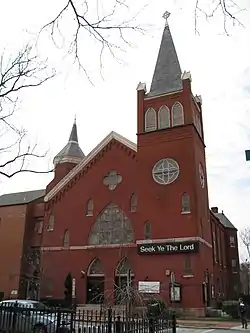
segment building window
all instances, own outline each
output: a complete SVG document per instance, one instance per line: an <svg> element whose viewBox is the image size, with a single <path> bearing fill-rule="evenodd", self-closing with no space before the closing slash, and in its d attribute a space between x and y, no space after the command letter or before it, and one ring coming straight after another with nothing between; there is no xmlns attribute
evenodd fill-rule
<svg viewBox="0 0 250 333"><path fill-rule="evenodd" d="M216 238L216 234L214 230L212 233L213 246L214 260L215 263L219 262L218 261L217 257L217 253Z"/></svg>
<svg viewBox="0 0 250 333"><path fill-rule="evenodd" d="M189 213L191 212L190 207L190 199L188 194L186 193L185 192L182 196L182 213Z"/></svg>
<svg viewBox="0 0 250 333"><path fill-rule="evenodd" d="M183 125L184 123L184 114L183 107L181 103L178 102L174 104L172 108L172 126L176 126Z"/></svg>
<svg viewBox="0 0 250 333"><path fill-rule="evenodd" d="M164 158L166 159L159 160L154 166L152 170L152 175L154 180L159 184L164 185L168 185L175 181L178 178L180 169L178 163L174 160L170 158Z"/></svg>
<svg viewBox="0 0 250 333"><path fill-rule="evenodd" d="M155 131L157 128L157 124L156 113L154 109L152 108L150 108L146 111L145 116L145 132Z"/></svg>
<svg viewBox="0 0 250 333"><path fill-rule="evenodd" d="M134 192L131 196L130 201L130 211L132 212L136 212L137 208L137 197L135 193Z"/></svg>
<svg viewBox="0 0 250 333"><path fill-rule="evenodd" d="M63 240L63 247L65 248L69 248L70 244L69 236L69 232L67 229L64 233Z"/></svg>
<svg viewBox="0 0 250 333"><path fill-rule="evenodd" d="M132 225L131 221L127 217L123 211L116 204L110 203L98 216L91 230L89 237L89 244L92 245L115 244L120 244L133 243L134 239Z"/></svg>
<svg viewBox="0 0 250 333"><path fill-rule="evenodd" d="M158 129L162 129L169 128L170 126L170 112L168 108L165 105L161 107L158 112Z"/></svg>
<svg viewBox="0 0 250 333"><path fill-rule="evenodd" d="M230 247L235 247L236 246L235 241L235 237L234 236L230 236Z"/></svg>
<svg viewBox="0 0 250 333"><path fill-rule="evenodd" d="M43 230L43 221L41 220L40 222L39 220L36 224L36 229L38 234L42 234Z"/></svg>
<svg viewBox="0 0 250 333"><path fill-rule="evenodd" d="M104 269L101 261L99 260L101 259L95 258L91 263L88 269L88 276L104 276Z"/></svg>
<svg viewBox="0 0 250 333"><path fill-rule="evenodd" d="M146 221L144 225L144 238L146 239L150 239L152 238L151 233L151 223L148 221Z"/></svg>
<svg viewBox="0 0 250 333"><path fill-rule="evenodd" d="M104 177L103 182L104 185L107 186L108 189L112 191L122 182L122 176L115 170L110 170L107 175Z"/></svg>
<svg viewBox="0 0 250 333"><path fill-rule="evenodd" d="M53 231L54 229L55 220L53 215L50 215L49 220L49 222L47 226L47 231Z"/></svg>
<svg viewBox="0 0 250 333"><path fill-rule="evenodd" d="M94 206L93 199L89 199L87 202L86 209L86 216L93 216L93 212Z"/></svg>
<svg viewBox="0 0 250 333"><path fill-rule="evenodd" d="M235 274L237 271L237 260L236 259L232 259L232 270Z"/></svg>
<svg viewBox="0 0 250 333"><path fill-rule="evenodd" d="M184 258L184 275L191 275L193 274L192 269L192 264L191 257L190 255L186 255Z"/></svg>

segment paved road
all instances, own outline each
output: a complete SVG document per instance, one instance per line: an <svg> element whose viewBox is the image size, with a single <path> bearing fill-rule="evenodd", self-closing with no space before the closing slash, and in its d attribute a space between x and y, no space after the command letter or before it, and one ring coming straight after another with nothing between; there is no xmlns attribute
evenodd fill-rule
<svg viewBox="0 0 250 333"><path fill-rule="evenodd" d="M206 328L208 329L203 329L185 328L178 328L177 331L177 333L230 333L228 332L236 333L249 332L249 329L245 330L240 328L236 330L237 329L230 330L216 329L212 329Z"/></svg>

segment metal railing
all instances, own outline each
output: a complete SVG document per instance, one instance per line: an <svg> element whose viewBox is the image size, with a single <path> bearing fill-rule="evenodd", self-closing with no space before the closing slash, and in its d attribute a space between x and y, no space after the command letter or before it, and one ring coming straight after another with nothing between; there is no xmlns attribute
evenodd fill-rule
<svg viewBox="0 0 250 333"><path fill-rule="evenodd" d="M0 332L21 333L109 333L154 333L163 331L176 333L176 321L174 313L167 311L157 316L148 315L144 313L134 314L130 316L125 312L118 312L114 311L110 308L106 310L99 311L81 310L67 310L63 309L37 308L24 307L16 304L0 305Z"/></svg>

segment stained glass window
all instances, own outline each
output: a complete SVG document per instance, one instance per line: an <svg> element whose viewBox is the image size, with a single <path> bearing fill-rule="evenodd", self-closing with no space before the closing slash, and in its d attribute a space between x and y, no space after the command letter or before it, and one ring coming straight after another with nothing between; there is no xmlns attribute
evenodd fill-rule
<svg viewBox="0 0 250 333"><path fill-rule="evenodd" d="M134 192L131 196L130 201L130 210L131 212L135 212L137 209L137 197L135 193Z"/></svg>
<svg viewBox="0 0 250 333"><path fill-rule="evenodd" d="M134 242L133 235L133 231L131 222L126 216L122 210L116 205L111 202L99 215L91 230L89 238L89 245L116 244L121 244L132 243Z"/></svg>
<svg viewBox="0 0 250 333"><path fill-rule="evenodd" d="M147 132L151 131L155 131L157 127L156 113L154 109L152 108L150 108L146 111L145 116L145 131Z"/></svg>
<svg viewBox="0 0 250 333"><path fill-rule="evenodd" d="M87 203L86 210L86 216L93 216L93 214L94 204L92 199L89 199Z"/></svg>
<svg viewBox="0 0 250 333"><path fill-rule="evenodd" d="M127 258L125 258L121 260L117 266L116 271L116 276L123 275L127 275L129 268L131 271L131 267L129 263Z"/></svg>
<svg viewBox="0 0 250 333"><path fill-rule="evenodd" d="M103 184L109 188L109 190L114 190L122 181L122 177L116 170L112 170L106 175L103 180Z"/></svg>
<svg viewBox="0 0 250 333"><path fill-rule="evenodd" d="M182 212L185 213L190 212L190 199L188 194L186 193L185 192L182 196Z"/></svg>
<svg viewBox="0 0 250 333"><path fill-rule="evenodd" d="M170 112L168 108L165 105L161 107L158 112L158 129L170 128Z"/></svg>
<svg viewBox="0 0 250 333"><path fill-rule="evenodd" d="M172 126L176 126L183 125L184 123L184 114L183 107L181 103L177 102L177 104L176 102L172 108Z"/></svg>
<svg viewBox="0 0 250 333"><path fill-rule="evenodd" d="M88 276L95 275L104 275L103 265L102 264L100 260L100 259L97 258L93 260L89 267L88 272Z"/></svg>
<svg viewBox="0 0 250 333"><path fill-rule="evenodd" d="M63 237L63 246L64 248L68 248L70 246L69 241L69 232L70 231L66 230Z"/></svg>

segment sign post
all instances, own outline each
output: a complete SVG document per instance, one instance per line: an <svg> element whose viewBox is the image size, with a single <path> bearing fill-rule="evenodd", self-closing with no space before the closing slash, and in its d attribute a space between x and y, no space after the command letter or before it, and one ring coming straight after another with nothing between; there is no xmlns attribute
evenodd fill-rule
<svg viewBox="0 0 250 333"><path fill-rule="evenodd" d="M171 292L173 293L173 307L176 305L174 305L175 303L175 282L176 282L175 278L175 274L172 270L171 275L171 290L172 288ZM173 329L172 328L173 333L176 333L176 316L175 311L173 308L172 321L172 327Z"/></svg>
<svg viewBox="0 0 250 333"><path fill-rule="evenodd" d="M173 302L175 302L175 274L172 270L171 275L171 287L173 298Z"/></svg>

